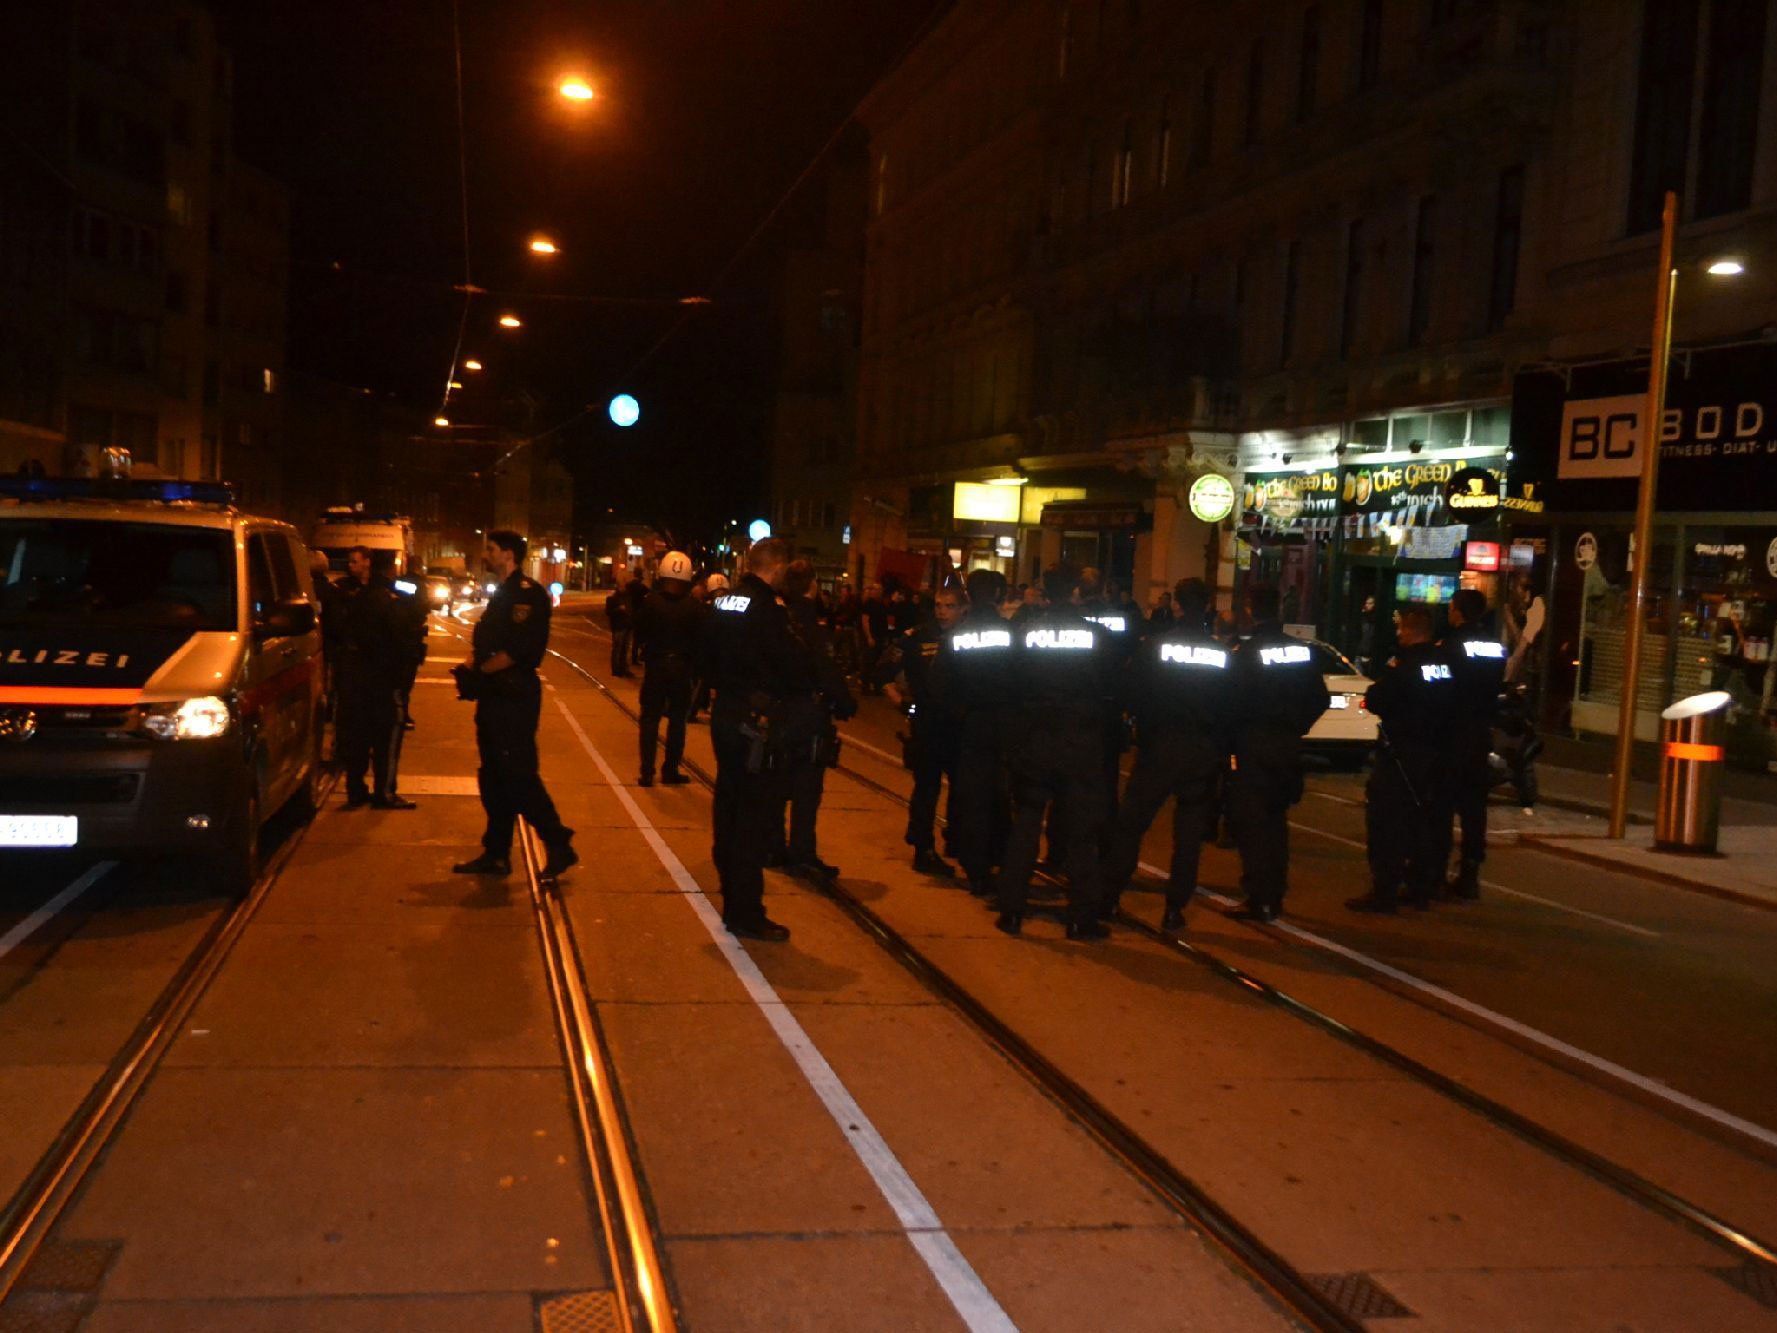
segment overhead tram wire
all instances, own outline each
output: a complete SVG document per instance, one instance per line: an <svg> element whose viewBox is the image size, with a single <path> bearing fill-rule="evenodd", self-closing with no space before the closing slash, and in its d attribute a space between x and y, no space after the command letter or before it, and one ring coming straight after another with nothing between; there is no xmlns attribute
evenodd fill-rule
<svg viewBox="0 0 1777 1333"><path fill-rule="evenodd" d="M706 287L703 299L685 298L680 304L695 308L713 304L714 295L822 163L854 121L871 92L867 92L843 118L787 188ZM693 318L688 309L635 361L630 364L621 378L626 384L633 381ZM553 435L600 410L602 405L594 403L584 406L558 422L517 443L496 461L496 468L518 452ZM884 72L897 68L953 6L953 0L940 0L886 67Z"/></svg>
<svg viewBox="0 0 1777 1333"><path fill-rule="evenodd" d="M452 25L460 205L463 251L463 304L439 410L441 418L447 412L452 385L456 380L468 318L475 291L472 272L470 218L466 158L466 140L463 67L460 16L460 0L452 0Z"/></svg>

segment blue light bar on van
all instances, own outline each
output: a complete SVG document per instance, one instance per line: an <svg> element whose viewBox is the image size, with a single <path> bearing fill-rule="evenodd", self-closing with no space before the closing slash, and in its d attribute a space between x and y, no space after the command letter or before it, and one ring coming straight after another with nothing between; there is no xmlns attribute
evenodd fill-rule
<svg viewBox="0 0 1777 1333"><path fill-rule="evenodd" d="M228 506L235 502L233 487L229 483L166 479L44 478L0 476L0 497L48 502L57 500L83 498L161 502L188 502Z"/></svg>

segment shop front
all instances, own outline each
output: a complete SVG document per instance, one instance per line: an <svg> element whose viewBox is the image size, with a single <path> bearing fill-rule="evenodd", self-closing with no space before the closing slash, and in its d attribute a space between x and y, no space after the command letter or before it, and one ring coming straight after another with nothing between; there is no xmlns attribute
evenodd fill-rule
<svg viewBox="0 0 1777 1333"><path fill-rule="evenodd" d="M1647 561L1647 590L1635 714L1635 737L1655 740L1660 710L1678 699L1707 690L1726 690L1735 701L1729 717L1728 762L1739 768L1771 772L1777 765L1777 677L1770 664L1777 631L1777 349L1762 343L1675 355L1661 430L1656 522ZM1544 675L1540 702L1546 724L1582 735L1614 736L1618 730L1630 585L1636 558L1633 534L1647 360L1527 372L1518 378L1513 421L1514 448L1541 482L1547 513L1510 518L1514 539L1541 541L1551 555L1542 590L1550 609L1540 660Z"/></svg>

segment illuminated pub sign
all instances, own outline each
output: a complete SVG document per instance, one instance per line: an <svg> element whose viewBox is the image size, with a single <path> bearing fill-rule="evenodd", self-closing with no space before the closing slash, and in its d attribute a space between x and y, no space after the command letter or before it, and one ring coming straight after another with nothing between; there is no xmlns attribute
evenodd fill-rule
<svg viewBox="0 0 1777 1333"><path fill-rule="evenodd" d="M1676 354L1671 365L1659 442L1658 506L1664 512L1777 510L1777 344L1760 342ZM1586 366L1554 367L1521 372L1514 382L1511 434L1515 453L1514 474L1538 483L1551 511L1633 511L1641 466L1648 363L1646 357Z"/></svg>
<svg viewBox="0 0 1777 1333"><path fill-rule="evenodd" d="M1338 514L1339 472L1329 469L1271 473L1251 472L1246 474L1242 507L1247 522L1275 526L1291 526L1303 520L1331 519Z"/></svg>

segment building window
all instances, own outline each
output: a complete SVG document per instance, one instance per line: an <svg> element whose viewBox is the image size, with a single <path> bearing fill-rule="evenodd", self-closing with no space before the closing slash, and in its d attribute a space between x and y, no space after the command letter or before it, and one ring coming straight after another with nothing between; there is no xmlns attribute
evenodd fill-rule
<svg viewBox="0 0 1777 1333"><path fill-rule="evenodd" d="M1356 87L1361 90L1371 87L1379 80L1381 68L1384 0L1362 0L1356 68Z"/></svg>
<svg viewBox="0 0 1777 1333"><path fill-rule="evenodd" d="M1162 98L1159 123L1155 141L1155 183L1157 188L1163 189L1168 184L1170 160L1172 153L1172 128L1170 118L1169 99Z"/></svg>
<svg viewBox="0 0 1777 1333"><path fill-rule="evenodd" d="M278 389L278 376L276 371L270 368L265 368L260 371L259 386L264 394L269 395L277 394Z"/></svg>
<svg viewBox="0 0 1777 1333"><path fill-rule="evenodd" d="M1188 165L1201 168L1210 161L1213 150L1215 110L1217 95L1215 70L1205 70L1202 80L1198 111L1192 130L1192 140Z"/></svg>
<svg viewBox="0 0 1777 1333"><path fill-rule="evenodd" d="M822 524L823 528L830 531L836 526L836 505L831 502L825 502L822 507Z"/></svg>
<svg viewBox="0 0 1777 1333"><path fill-rule="evenodd" d="M1290 240L1286 250L1280 340L1280 361L1284 364L1288 363L1293 353L1294 334L1296 329L1301 245L1298 240Z"/></svg>
<svg viewBox="0 0 1777 1333"><path fill-rule="evenodd" d="M1643 26L1636 121L1631 172L1628 230L1633 235L1659 226L1665 191L1684 191L1696 53L1700 0L1646 0L1643 10Z"/></svg>
<svg viewBox="0 0 1777 1333"><path fill-rule="evenodd" d="M1313 112L1316 99L1321 45L1321 15L1318 5L1312 5L1303 13L1297 94L1296 119L1299 123L1306 120Z"/></svg>
<svg viewBox="0 0 1777 1333"><path fill-rule="evenodd" d="M1346 242L1346 261L1340 331L1340 357L1348 357L1352 351L1362 304L1364 226L1362 219L1354 219L1348 224Z"/></svg>
<svg viewBox="0 0 1777 1333"><path fill-rule="evenodd" d="M1127 205L1131 202L1134 165L1132 128L1126 120L1122 140L1113 167L1111 186L1111 205L1114 210Z"/></svg>
<svg viewBox="0 0 1777 1333"><path fill-rule="evenodd" d="M1417 207L1410 300L1407 332L1409 345L1418 346L1423 344L1430 326L1433 292L1437 215L1437 199L1429 195L1421 198Z"/></svg>
<svg viewBox="0 0 1777 1333"><path fill-rule="evenodd" d="M1499 179L1489 301L1489 329L1500 329L1514 308L1522 230L1524 194L1524 168L1513 167L1502 172Z"/></svg>
<svg viewBox="0 0 1777 1333"><path fill-rule="evenodd" d="M1714 0L1709 13L1707 64L1702 101L1694 216L1705 219L1748 207L1751 200L1767 22L1765 0Z"/></svg>
<svg viewBox="0 0 1777 1333"><path fill-rule="evenodd" d="M1263 42L1255 39L1250 49L1247 73L1244 142L1249 147L1257 142L1261 128L1264 88Z"/></svg>
<svg viewBox="0 0 1777 1333"><path fill-rule="evenodd" d="M1067 0L1061 8L1057 52L1057 79L1064 82L1068 76L1071 53L1071 21L1072 17L1071 0Z"/></svg>

